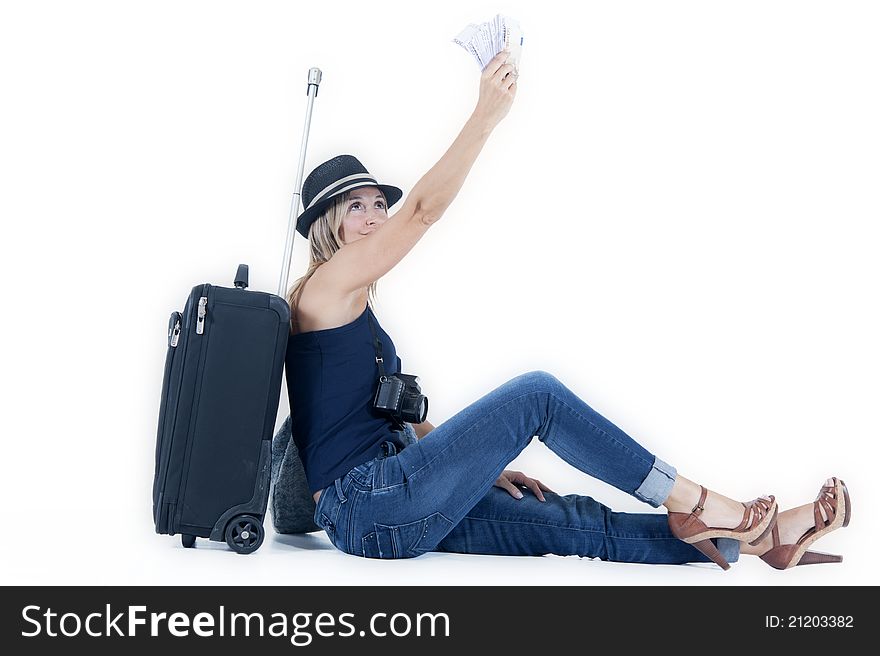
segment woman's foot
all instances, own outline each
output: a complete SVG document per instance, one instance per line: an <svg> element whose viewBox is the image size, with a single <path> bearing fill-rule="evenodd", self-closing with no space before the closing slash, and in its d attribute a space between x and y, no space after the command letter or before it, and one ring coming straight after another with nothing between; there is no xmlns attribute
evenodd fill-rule
<svg viewBox="0 0 880 656"><path fill-rule="evenodd" d="M677 476L672 489L664 505L669 509L668 520L670 531L675 537L691 545L726 571L730 566L711 539L725 537L747 542L757 542L773 528L778 510L776 502L772 496L759 498L747 503L742 503L716 493L681 476Z"/></svg>
<svg viewBox="0 0 880 656"><path fill-rule="evenodd" d="M780 544L795 544L800 537L815 525L813 512L814 506L812 502L780 512L777 519L777 525ZM746 544L741 545L740 553L744 555L752 555L761 556L773 547L772 534L769 534L754 546ZM824 509L820 509L823 521L827 521L828 517Z"/></svg>
<svg viewBox="0 0 880 656"><path fill-rule="evenodd" d="M848 491L842 480L835 478L826 480L815 502L796 507L780 513L776 526L770 534L753 545L742 545L739 553L759 556L774 568L785 569L801 564L811 564L835 562L842 562L842 557L808 550L812 543L837 528L848 525L851 517L851 504Z"/></svg>

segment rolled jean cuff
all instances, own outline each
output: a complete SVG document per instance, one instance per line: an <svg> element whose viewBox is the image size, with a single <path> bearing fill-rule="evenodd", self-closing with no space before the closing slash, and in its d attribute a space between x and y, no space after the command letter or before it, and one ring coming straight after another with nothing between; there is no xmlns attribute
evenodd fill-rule
<svg viewBox="0 0 880 656"><path fill-rule="evenodd" d="M677 473L676 468L656 457L650 471L634 494L639 499L656 508L660 506L668 497L673 487Z"/></svg>

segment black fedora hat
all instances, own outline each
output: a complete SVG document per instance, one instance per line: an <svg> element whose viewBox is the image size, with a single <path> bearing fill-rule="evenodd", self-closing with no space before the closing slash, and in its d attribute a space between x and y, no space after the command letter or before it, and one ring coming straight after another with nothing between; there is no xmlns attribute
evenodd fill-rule
<svg viewBox="0 0 880 656"><path fill-rule="evenodd" d="M305 179L302 190L302 202L305 209L297 218L297 231L307 238L311 224L334 202L337 196L358 188L376 186L385 194L388 209L399 201L403 194L402 190L394 186L379 184L358 159L351 155L339 155L317 166Z"/></svg>

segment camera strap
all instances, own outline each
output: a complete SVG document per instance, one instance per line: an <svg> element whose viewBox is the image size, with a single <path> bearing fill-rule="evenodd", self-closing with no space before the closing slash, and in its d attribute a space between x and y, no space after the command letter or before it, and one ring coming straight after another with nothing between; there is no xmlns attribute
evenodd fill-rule
<svg viewBox="0 0 880 656"><path fill-rule="evenodd" d="M374 339L374 346L376 354L376 363L377 363L380 375L380 379L385 377L385 373L383 364L382 349L381 342L378 337L377 332L372 317L372 311L368 307L367 309L369 325Z"/></svg>

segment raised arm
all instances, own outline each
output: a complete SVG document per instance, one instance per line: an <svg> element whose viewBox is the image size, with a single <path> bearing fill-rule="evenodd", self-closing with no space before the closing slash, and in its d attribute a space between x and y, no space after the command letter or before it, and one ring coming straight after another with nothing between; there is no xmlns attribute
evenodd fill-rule
<svg viewBox="0 0 880 656"><path fill-rule="evenodd" d="M508 53L502 50L485 68L481 76L479 98L476 108L453 143L440 160L419 180L410 193L422 213L422 220L429 224L439 219L453 201L492 131L508 112L515 97L517 88L516 81L517 76L513 65L504 63L507 59Z"/></svg>

